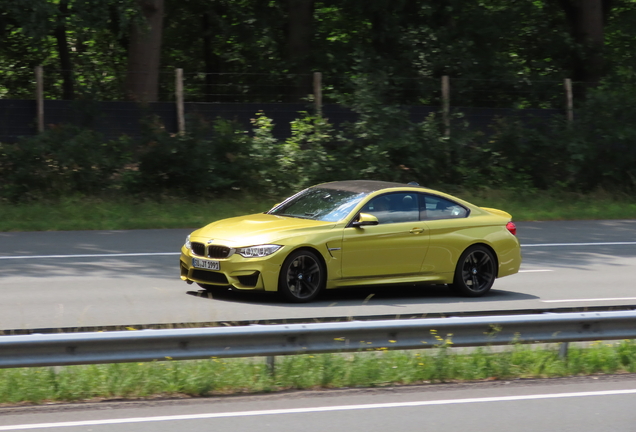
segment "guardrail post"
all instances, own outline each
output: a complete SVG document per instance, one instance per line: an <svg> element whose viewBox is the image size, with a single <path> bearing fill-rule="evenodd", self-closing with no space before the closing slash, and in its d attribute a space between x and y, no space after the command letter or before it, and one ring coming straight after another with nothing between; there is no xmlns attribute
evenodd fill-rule
<svg viewBox="0 0 636 432"><path fill-rule="evenodd" d="M568 355L569 342L563 342L560 344L559 351L559 357L562 359L567 359Z"/></svg>
<svg viewBox="0 0 636 432"><path fill-rule="evenodd" d="M267 356L266 361L267 367L270 375L273 377L275 376L275 356Z"/></svg>

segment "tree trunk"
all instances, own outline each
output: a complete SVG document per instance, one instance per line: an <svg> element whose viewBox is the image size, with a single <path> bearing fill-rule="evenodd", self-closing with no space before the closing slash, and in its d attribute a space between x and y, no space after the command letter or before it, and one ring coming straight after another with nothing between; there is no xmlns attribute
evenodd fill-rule
<svg viewBox="0 0 636 432"><path fill-rule="evenodd" d="M66 100L70 100L74 99L73 67L71 60L67 38L65 21L68 14L68 0L61 0L59 4L59 9L60 15L57 26L54 31L54 35L56 40L60 64L61 74L63 82L62 87L63 92L62 99Z"/></svg>
<svg viewBox="0 0 636 432"><path fill-rule="evenodd" d="M313 36L313 24L314 0L288 0L288 32L287 55L291 66L290 70L296 77L294 86L289 96L292 101L298 101L312 93L313 78L311 72L312 63L311 48L311 44Z"/></svg>
<svg viewBox="0 0 636 432"><path fill-rule="evenodd" d="M226 94L228 92L220 91L222 87L221 78L218 74L223 71L223 65L222 58L215 53L215 40L224 16L227 12L226 6L219 2L215 2L214 7L202 12L203 57L205 70L205 85L204 96L206 102L232 102L235 100Z"/></svg>
<svg viewBox="0 0 636 432"><path fill-rule="evenodd" d="M143 103L158 101L159 74L163 19L164 0L137 0L146 21L146 25L134 24L131 29L128 53L128 64L126 84L126 94L129 99Z"/></svg>
<svg viewBox="0 0 636 432"><path fill-rule="evenodd" d="M604 73L604 24L606 16L610 9L610 0L560 0L561 5L566 14L570 27L570 32L577 44L582 47L581 54L575 54L573 61L572 79L577 82L582 82L585 87L592 87L598 84Z"/></svg>

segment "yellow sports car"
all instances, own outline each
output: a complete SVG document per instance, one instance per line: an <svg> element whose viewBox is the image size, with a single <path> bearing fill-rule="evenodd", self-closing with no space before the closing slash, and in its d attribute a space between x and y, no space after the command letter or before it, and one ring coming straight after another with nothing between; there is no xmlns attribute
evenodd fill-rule
<svg viewBox="0 0 636 432"><path fill-rule="evenodd" d="M380 284L447 284L459 294L472 297L481 296L488 292L496 278L518 273L521 262L520 246L510 214L500 210L479 207L447 194L412 184L403 184L377 181L356 180L325 183L310 187L292 196L265 213L224 219L210 224L190 234L181 250L180 265L181 279L210 291L230 286L239 290L277 291L292 302L312 301L323 289Z"/></svg>

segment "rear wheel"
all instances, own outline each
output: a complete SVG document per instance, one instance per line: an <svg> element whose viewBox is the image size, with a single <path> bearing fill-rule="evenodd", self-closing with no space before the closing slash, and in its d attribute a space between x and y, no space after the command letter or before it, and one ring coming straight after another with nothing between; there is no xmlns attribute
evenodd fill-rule
<svg viewBox="0 0 636 432"><path fill-rule="evenodd" d="M311 301L321 292L325 285L326 277L326 272L322 262L314 252L307 250L298 250L290 254L283 263L279 276L279 283L278 287L279 291L287 300L298 303Z"/></svg>
<svg viewBox="0 0 636 432"><path fill-rule="evenodd" d="M496 261L491 251L483 246L477 245L469 248L461 255L456 268L454 277L454 281L451 288L459 294L468 297L478 297L487 293L491 288L496 278Z"/></svg>

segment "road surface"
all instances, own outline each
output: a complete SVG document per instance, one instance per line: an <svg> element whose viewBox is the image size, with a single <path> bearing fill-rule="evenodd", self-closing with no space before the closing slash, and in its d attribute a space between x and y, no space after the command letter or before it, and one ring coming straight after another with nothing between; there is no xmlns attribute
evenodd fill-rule
<svg viewBox="0 0 636 432"><path fill-rule="evenodd" d="M81 231L0 233L0 270L2 297L0 305L0 330L21 329L227 321L258 321L328 317L451 313L477 311L500 311L570 307L625 305L636 305L634 282L636 271L636 220L617 221L518 222L518 235L522 244L523 264L519 274L497 280L491 292L486 297L471 299L453 296L446 287L390 287L329 291L316 302L301 305L285 303L275 295L246 292L229 292L210 298L195 285L187 285L178 278L178 252L189 230Z"/></svg>

